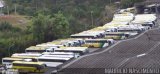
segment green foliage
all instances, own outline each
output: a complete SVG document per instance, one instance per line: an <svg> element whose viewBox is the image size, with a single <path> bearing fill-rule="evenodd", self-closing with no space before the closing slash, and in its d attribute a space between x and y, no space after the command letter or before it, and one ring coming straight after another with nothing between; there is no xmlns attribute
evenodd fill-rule
<svg viewBox="0 0 160 74"><path fill-rule="evenodd" d="M134 6L135 3L142 2L146 0L121 0L121 4L122 8L125 8Z"/></svg>
<svg viewBox="0 0 160 74"><path fill-rule="evenodd" d="M21 29L17 27L13 27L10 23L6 22L1 22L0 25L0 49L1 55L0 53L1 57L0 58L6 56L10 56L8 55L16 52L24 52L24 49L30 46L35 44L32 34L30 34L26 33L26 32L25 30L21 30Z"/></svg>
<svg viewBox="0 0 160 74"><path fill-rule="evenodd" d="M33 22L31 26L31 31L33 34L35 41L38 43L49 41L59 38L62 38L69 37L69 24L67 20L61 12L58 12L58 13L53 16L53 17L46 15L40 14L42 13L38 14L38 16L32 19L32 23Z"/></svg>
<svg viewBox="0 0 160 74"><path fill-rule="evenodd" d="M43 42L45 39L45 34L47 31L49 26L47 25L50 24L50 16L47 16L40 14L38 16L33 18L32 21L33 22L31 28L31 29L33 33L34 38L36 42Z"/></svg>
<svg viewBox="0 0 160 74"><path fill-rule="evenodd" d="M54 16L54 14L58 13L60 10L66 18L67 16L67 19L70 25L71 31L71 33L75 33L88 29L95 27L101 24L97 23L96 24L97 20L100 20L100 22L103 18L99 16L103 16L102 12L103 12L106 5L110 3L110 0L40 0L42 1L36 0L6 0L7 4L9 7L10 13L14 13L14 8L16 4L17 8L17 13L21 14L21 15L38 16L39 13L46 15ZM94 22L94 26L91 26L91 11L93 12L92 17ZM77 30L71 27L76 25L81 25L82 27L77 28ZM119 0L111 0L112 3L117 1ZM101 22L99 23L103 23L105 22ZM72 18L69 17L71 16Z"/></svg>
<svg viewBox="0 0 160 74"><path fill-rule="evenodd" d="M52 17L52 22L53 26L52 29L54 29L54 34L56 37L57 38L64 38L69 37L69 33L70 31L69 26L69 22L68 22L66 17L64 17L64 15L60 12L59 12L53 16L55 17L53 19Z"/></svg>
<svg viewBox="0 0 160 74"><path fill-rule="evenodd" d="M20 31L20 29L16 27L11 27L13 26L9 23L7 22L4 22L0 23L0 31L10 31L15 32Z"/></svg>

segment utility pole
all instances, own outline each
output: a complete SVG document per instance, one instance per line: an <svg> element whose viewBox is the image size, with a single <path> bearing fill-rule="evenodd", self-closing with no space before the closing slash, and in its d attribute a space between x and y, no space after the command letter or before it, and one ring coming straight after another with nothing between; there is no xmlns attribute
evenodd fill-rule
<svg viewBox="0 0 160 74"><path fill-rule="evenodd" d="M1 9L1 13L0 11L1 15L3 11L2 10L2 6Z"/></svg>
<svg viewBox="0 0 160 74"><path fill-rule="evenodd" d="M110 4L111 4L111 0L110 0Z"/></svg>
<svg viewBox="0 0 160 74"><path fill-rule="evenodd" d="M15 3L15 16L17 12L17 5Z"/></svg>
<svg viewBox="0 0 160 74"><path fill-rule="evenodd" d="M93 11L91 11L91 20L92 26L92 28L94 23L93 22Z"/></svg>
<svg viewBox="0 0 160 74"><path fill-rule="evenodd" d="M11 48L15 45L12 44L8 49L9 57L11 56L11 52L10 54L11 50L10 52Z"/></svg>
<svg viewBox="0 0 160 74"><path fill-rule="evenodd" d="M158 14L158 5L157 3L155 7L156 11L156 14Z"/></svg>
<svg viewBox="0 0 160 74"><path fill-rule="evenodd" d="M7 12L9 16L9 7L7 5Z"/></svg>

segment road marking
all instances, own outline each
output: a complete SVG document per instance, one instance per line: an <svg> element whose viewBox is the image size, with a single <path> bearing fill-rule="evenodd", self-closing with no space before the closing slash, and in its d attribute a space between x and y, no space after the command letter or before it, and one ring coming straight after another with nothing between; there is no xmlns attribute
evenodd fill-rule
<svg viewBox="0 0 160 74"><path fill-rule="evenodd" d="M149 53L154 50L154 49L160 45L160 42L159 42L155 45L153 45L155 46L151 48L150 51L146 52Z"/></svg>
<svg viewBox="0 0 160 74"><path fill-rule="evenodd" d="M136 56L137 58L140 57L145 56L147 54L145 53L141 54L140 54Z"/></svg>
<svg viewBox="0 0 160 74"><path fill-rule="evenodd" d="M131 59L139 58L140 57L144 56L148 54L152 51L158 46L160 45L160 42L158 42L158 43L151 48L150 48L148 52L141 54L128 58L126 59L128 60L124 60L125 62L123 64L123 60L122 62L118 67L122 66L124 64L129 61Z"/></svg>
<svg viewBox="0 0 160 74"><path fill-rule="evenodd" d="M125 58L127 59L123 60L117 68L118 68L128 61L129 60L131 59L129 58Z"/></svg>

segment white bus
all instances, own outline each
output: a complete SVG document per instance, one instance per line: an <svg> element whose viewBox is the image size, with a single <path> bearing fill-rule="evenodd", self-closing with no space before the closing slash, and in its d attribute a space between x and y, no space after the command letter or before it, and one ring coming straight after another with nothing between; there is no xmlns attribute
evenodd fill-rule
<svg viewBox="0 0 160 74"><path fill-rule="evenodd" d="M72 37L70 38L97 38L99 36L95 34L75 34L70 36Z"/></svg>
<svg viewBox="0 0 160 74"><path fill-rule="evenodd" d="M41 54L46 55L57 55L62 56L60 55L69 56L73 56L75 58L79 57L81 55L77 55L72 52L45 52Z"/></svg>
<svg viewBox="0 0 160 74"><path fill-rule="evenodd" d="M49 47L41 47L37 46L33 46L28 48L24 51L27 53L37 53L50 52L54 52L54 49L49 49Z"/></svg>
<svg viewBox="0 0 160 74"><path fill-rule="evenodd" d="M100 48L106 47L114 43L114 40L112 39L86 39L85 42L85 44L81 46L89 47Z"/></svg>
<svg viewBox="0 0 160 74"><path fill-rule="evenodd" d="M66 39L62 39L54 40L54 41L41 44L36 45L36 46L43 47L53 47L57 48L64 47L68 47L81 46L84 42L84 40L79 38L70 38Z"/></svg>
<svg viewBox="0 0 160 74"><path fill-rule="evenodd" d="M6 66L7 70L8 68L12 68L12 62L15 61L22 61L24 60L20 58L16 58L6 57L4 58L2 58L2 64Z"/></svg>
<svg viewBox="0 0 160 74"><path fill-rule="evenodd" d="M34 57L38 57L42 55L43 54L37 53L15 53L14 55L13 53L11 57L23 56L27 57L26 56Z"/></svg>
<svg viewBox="0 0 160 74"><path fill-rule="evenodd" d="M156 14L138 14L140 15L136 15L134 21L130 22L133 24L141 24L143 26L147 26L151 28L157 25L157 19Z"/></svg>
<svg viewBox="0 0 160 74"><path fill-rule="evenodd" d="M75 57L71 55L65 56L67 55L43 55L41 56L47 57L51 57L64 58L73 58Z"/></svg>
<svg viewBox="0 0 160 74"><path fill-rule="evenodd" d="M118 27L118 32L129 32L132 36L135 35L136 35L146 30L146 28L145 27L141 25L135 25L137 24L133 25L129 25L120 27Z"/></svg>
<svg viewBox="0 0 160 74"><path fill-rule="evenodd" d="M65 47L61 48L55 49L55 52L72 52L76 54L77 55L82 55L89 52L88 49L88 47Z"/></svg>
<svg viewBox="0 0 160 74"><path fill-rule="evenodd" d="M61 65L65 62L70 60L72 58L62 58L58 57L44 56L40 56L42 57L38 57L38 61L40 62L44 62L48 67L57 67Z"/></svg>

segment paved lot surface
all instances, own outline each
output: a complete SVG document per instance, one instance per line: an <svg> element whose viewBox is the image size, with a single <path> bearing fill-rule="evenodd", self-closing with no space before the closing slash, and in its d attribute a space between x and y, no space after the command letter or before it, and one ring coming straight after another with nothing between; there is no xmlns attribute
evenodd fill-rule
<svg viewBox="0 0 160 74"><path fill-rule="evenodd" d="M160 48L160 29L158 28L156 29L150 30L146 32L145 33L140 35L135 38L128 40L122 41L116 44L116 45L101 52L90 54L86 56L80 58L75 61L71 62L70 64L65 66L64 69L62 69L60 73L63 74L63 73L66 74L73 73L71 74L83 72L86 74L90 73L94 73L99 72L96 74L101 74L102 71L104 74L103 68L109 69L114 68L114 69L134 68L138 69L147 68L151 68L153 69L160 68Z"/></svg>

